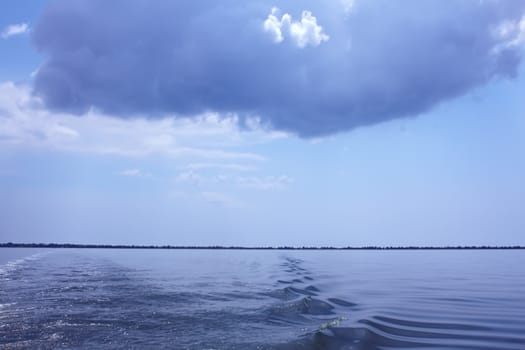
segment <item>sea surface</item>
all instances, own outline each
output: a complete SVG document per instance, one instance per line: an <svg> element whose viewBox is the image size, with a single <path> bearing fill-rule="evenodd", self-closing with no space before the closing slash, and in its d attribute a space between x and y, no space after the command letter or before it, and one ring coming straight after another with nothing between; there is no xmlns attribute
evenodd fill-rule
<svg viewBox="0 0 525 350"><path fill-rule="evenodd" d="M135 349L356 349L525 349L525 250L383 251L280 251L202 250L34 249L0 248L0 349L48 348Z"/></svg>

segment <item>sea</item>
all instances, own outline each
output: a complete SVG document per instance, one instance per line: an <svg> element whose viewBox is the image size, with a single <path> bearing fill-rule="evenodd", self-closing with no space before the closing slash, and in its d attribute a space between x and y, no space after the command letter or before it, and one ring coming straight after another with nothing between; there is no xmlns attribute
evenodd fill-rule
<svg viewBox="0 0 525 350"><path fill-rule="evenodd" d="M323 251L277 250L196 250L0 248L0 349L265 349L271 350L314 349L354 350L375 349L518 349L525 350L525 250L362 250Z"/></svg>

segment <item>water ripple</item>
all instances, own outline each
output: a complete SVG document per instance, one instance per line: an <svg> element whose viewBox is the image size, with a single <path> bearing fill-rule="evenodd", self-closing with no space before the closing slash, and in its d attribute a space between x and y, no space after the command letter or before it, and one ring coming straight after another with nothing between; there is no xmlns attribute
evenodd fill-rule
<svg viewBox="0 0 525 350"><path fill-rule="evenodd" d="M360 261L352 254L295 253L284 255L270 252L225 254L204 252L119 252L103 253L70 251L66 253L38 255L12 261L0 267L0 348L14 349L63 347L110 348L241 349L282 350L305 349L317 350L414 349L525 349L525 276L515 273L507 273L503 266L522 266L525 260L521 255L503 255L498 258L510 260L500 268L489 264L480 269L483 259L473 259L470 266L463 264L459 270L450 267L452 257L436 254L422 258L421 267L405 262L407 255L360 255Z"/></svg>

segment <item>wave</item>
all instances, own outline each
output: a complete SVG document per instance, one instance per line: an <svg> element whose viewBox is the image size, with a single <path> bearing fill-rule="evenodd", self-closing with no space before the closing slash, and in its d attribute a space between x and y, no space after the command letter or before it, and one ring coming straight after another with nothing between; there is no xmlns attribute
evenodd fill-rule
<svg viewBox="0 0 525 350"><path fill-rule="evenodd" d="M525 349L525 340L524 335L525 325L522 318L521 327L506 328L490 319L483 323L483 312L487 318L487 310L477 311L470 313L479 313L473 322L467 323L452 319L454 313L446 312L449 322L435 322L435 317L443 312L443 302L458 303L467 309L471 303L482 303L483 301L466 298L436 298L427 301L425 312L415 315L408 312L397 312L397 318L387 314L391 306L381 310L362 309L358 303L335 297L325 297L330 291L323 291L315 285L296 287L297 283L301 284L315 280L312 276L306 280L277 280L278 283L288 285L265 294L283 301L269 309L269 321L278 325L320 323L317 328L302 335L298 339L280 344L267 345L259 348L271 350L349 350L422 349L463 349L480 350L487 349L512 350ZM282 266L287 273L303 275L311 273L302 265L303 261L296 259L286 259ZM502 311L500 317L509 316ZM491 317L498 316L488 312Z"/></svg>
<svg viewBox="0 0 525 350"><path fill-rule="evenodd" d="M49 252L40 252L35 254L34 254L21 258L14 259L6 262L6 263L0 265L0 280L5 279L9 279L9 274L14 272L21 268L26 267L28 263L36 261L40 259L49 254Z"/></svg>

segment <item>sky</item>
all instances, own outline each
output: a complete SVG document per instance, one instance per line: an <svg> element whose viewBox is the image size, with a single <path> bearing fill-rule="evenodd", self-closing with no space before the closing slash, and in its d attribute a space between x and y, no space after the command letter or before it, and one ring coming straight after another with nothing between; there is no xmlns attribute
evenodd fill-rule
<svg viewBox="0 0 525 350"><path fill-rule="evenodd" d="M3 0L0 6L0 242L67 242L74 243L278 246L525 245L525 2L500 0L408 0L401 3L388 0L273 1L261 0L190 1L148 0Z"/></svg>

